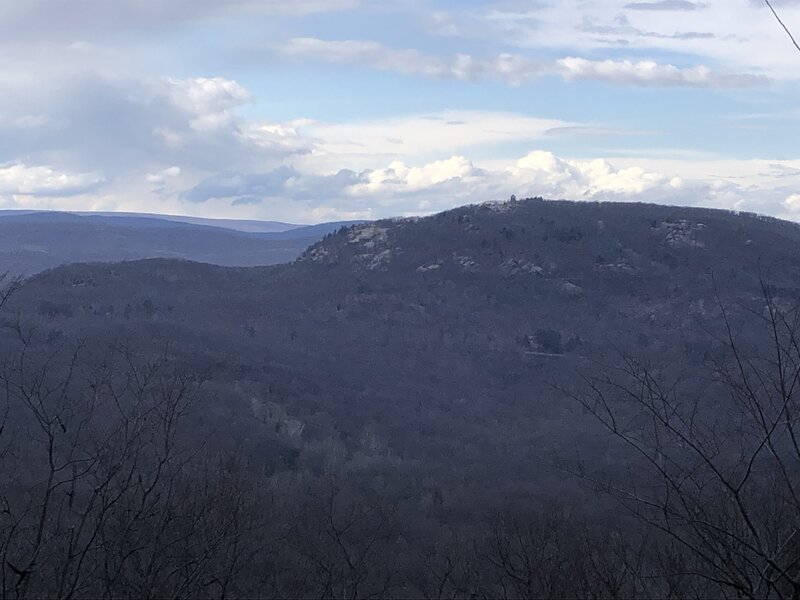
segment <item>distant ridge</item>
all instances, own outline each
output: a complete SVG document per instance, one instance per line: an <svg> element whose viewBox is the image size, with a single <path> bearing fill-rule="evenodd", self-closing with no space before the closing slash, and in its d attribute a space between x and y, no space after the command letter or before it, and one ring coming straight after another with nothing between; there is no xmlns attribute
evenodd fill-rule
<svg viewBox="0 0 800 600"><path fill-rule="evenodd" d="M61 211L39 210L16 210L6 209L0 211L0 219L16 219L24 221L47 222L61 222L68 221L75 222L86 218L115 225L156 226L190 225L198 227L214 227L243 233L262 234L276 234L274 239L293 239L299 237L323 236L338 229L368 222L363 220L325 222L311 225L271 221L193 217L189 216L145 213L102 211Z"/></svg>
<svg viewBox="0 0 800 600"><path fill-rule="evenodd" d="M31 211L5 211L0 211L0 272L30 275L59 265L81 262L111 262L152 258L174 258L227 266L261 266L289 262L298 257L306 248L326 235L358 222L328 223L308 226L266 221L222 220L134 213Z"/></svg>
<svg viewBox="0 0 800 600"><path fill-rule="evenodd" d="M216 227L251 233L272 233L288 231L308 226L303 224L296 224L272 221L230 219L217 219L175 215L168 215L152 213L119 212L107 211L43 211L21 210L0 210L0 218L7 217L16 217L36 215L46 219L46 215L59 215L63 217L70 215L82 217L100 217L114 219L146 219Z"/></svg>
<svg viewBox="0 0 800 600"><path fill-rule="evenodd" d="M296 224L274 221L230 219L217 219L175 215L166 215L151 213L114 212L101 212L81 211L73 213L82 216L93 216L130 218L143 217L192 224L218 227L251 233L270 233L283 232L308 226L304 224Z"/></svg>

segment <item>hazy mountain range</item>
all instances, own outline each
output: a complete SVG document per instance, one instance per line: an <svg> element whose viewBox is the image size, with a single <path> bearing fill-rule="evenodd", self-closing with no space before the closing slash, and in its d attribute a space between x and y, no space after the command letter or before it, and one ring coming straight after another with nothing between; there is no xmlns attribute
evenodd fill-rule
<svg viewBox="0 0 800 600"><path fill-rule="evenodd" d="M191 260L229 266L251 266L275 264L293 260L309 245L328 233L353 222L330 223L308 226L264 221L221 220L128 213L84 213L0 211L0 272L31 274L66 263L133 260L158 257Z"/></svg>

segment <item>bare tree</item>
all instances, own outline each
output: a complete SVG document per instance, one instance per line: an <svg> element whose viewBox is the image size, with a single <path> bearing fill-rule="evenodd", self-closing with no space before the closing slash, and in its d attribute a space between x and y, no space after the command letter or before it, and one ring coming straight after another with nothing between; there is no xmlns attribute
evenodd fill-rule
<svg viewBox="0 0 800 600"><path fill-rule="evenodd" d="M602 478L582 465L573 468L600 491L612 495L639 519L659 531L666 543L659 555L663 575L693 580L698 595L733 594L742 597L800 598L800 448L800 311L763 285L763 311L745 313L760 323L760 337L748 329L747 344L737 334L739 327L748 328L748 320L736 324L730 311L720 302L720 356L711 361L708 385L700 387L698 378L684 384L667 385L661 372L645 361L628 358L621 367L596 376L584 377L585 391L569 393L630 451L629 478Z"/></svg>
<svg viewBox="0 0 800 600"><path fill-rule="evenodd" d="M398 568L391 559L390 545L397 535L394 504L376 495L360 493L351 488L344 487L335 479L326 479L304 493L305 501L291 519L293 523L291 537L303 569L290 574L294 580L286 582L280 591L281 595L301 595L310 594L324 598L383 598L395 587ZM296 580L299 575L304 581Z"/></svg>
<svg viewBox="0 0 800 600"><path fill-rule="evenodd" d="M786 33L790 39L795 48L800 52L800 45L796 40L792 33L778 14L774 8L770 0L764 0L765 3L770 10L777 21Z"/></svg>
<svg viewBox="0 0 800 600"><path fill-rule="evenodd" d="M637 597L649 590L640 580L641 570L642 545L618 531L590 530L580 517L555 505L538 510L536 514L525 518L510 515L497 517L491 524L489 534L478 549L478 555L486 565L482 570L490 575L485 579L483 595L488 597L519 598L543 597L552 598L624 598Z"/></svg>
<svg viewBox="0 0 800 600"><path fill-rule="evenodd" d="M0 273L0 310L7 302L21 287L23 283L23 279L20 277L11 277L8 272Z"/></svg>
<svg viewBox="0 0 800 600"><path fill-rule="evenodd" d="M207 455L203 441L187 434L187 419L201 391L202 379L176 370L168 356L144 357L121 345L111 346L100 359L80 343L44 341L17 321L6 345L10 349L0 374L0 387L5 407L0 442L0 579L3 597L137 597L186 597L242 593L240 577L246 557L256 555L264 546L256 541L255 495L248 488L235 461Z"/></svg>

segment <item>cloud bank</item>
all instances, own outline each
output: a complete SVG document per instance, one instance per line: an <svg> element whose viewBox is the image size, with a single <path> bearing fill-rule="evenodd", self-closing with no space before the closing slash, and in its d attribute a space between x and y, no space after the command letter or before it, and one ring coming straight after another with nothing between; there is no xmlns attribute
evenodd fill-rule
<svg viewBox="0 0 800 600"><path fill-rule="evenodd" d="M703 65L685 68L649 60L636 61L626 60L592 60L571 56L551 61L534 60L517 54L503 53L491 58L480 58L467 54L459 54L449 58L427 55L412 49L393 49L374 41L328 40L313 38L294 38L276 48L286 57L307 59L342 65L354 65L409 75L440 79L454 79L464 81L496 80L516 86L546 75L558 76L566 80L594 80L612 84L663 87L692 87L725 88L747 87L768 85L769 80L766 76L753 74L716 72Z"/></svg>
<svg viewBox="0 0 800 600"><path fill-rule="evenodd" d="M791 94L797 59L758 2L562 0L475 2L469 8L385 0L173 0L74 1L0 2L0 207L118 210L286 220L300 222L426 213L464 203L528 195L585 200L639 200L751 210L800 220L800 167L797 161L757 159L758 155L792 157L791 151L772 150L771 132L784 137L791 114L777 120L770 104L756 106L762 116L714 124L715 112L703 122L703 134L720 135L716 145L690 157L675 130L691 120L695 99L753 99L758 94ZM746 142L759 137L771 146L737 153L738 159L726 159L728 131L749 126ZM658 97L660 107L677 97L689 112L660 126L662 115L647 111L646 100ZM800 23L800 3L777 3L788 22ZM413 18L426 19L412 36ZM375 70L408 78L375 77ZM373 39L352 39L367 31Z"/></svg>

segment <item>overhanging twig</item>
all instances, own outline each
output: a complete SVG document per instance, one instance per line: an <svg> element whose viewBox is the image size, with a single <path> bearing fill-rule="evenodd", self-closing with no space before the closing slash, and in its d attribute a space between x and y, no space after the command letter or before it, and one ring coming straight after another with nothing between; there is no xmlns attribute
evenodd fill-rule
<svg viewBox="0 0 800 600"><path fill-rule="evenodd" d="M769 0L764 0L766 4L769 8L778 22L782 27L789 37L797 50L800 51L800 45L796 40L791 32L781 19Z"/></svg>

